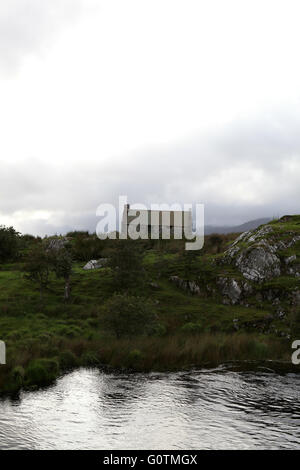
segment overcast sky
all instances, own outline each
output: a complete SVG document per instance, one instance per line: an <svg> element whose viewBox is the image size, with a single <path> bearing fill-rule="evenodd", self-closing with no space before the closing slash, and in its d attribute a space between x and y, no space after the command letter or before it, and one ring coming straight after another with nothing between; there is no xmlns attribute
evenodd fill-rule
<svg viewBox="0 0 300 470"><path fill-rule="evenodd" d="M99 204L117 201L118 195L127 195L130 203L205 203L206 223L219 225L241 223L254 218L300 212L300 30L299 26L300 6L299 0L46 0L5 0L0 5L0 224L13 225L22 232L49 234L74 228L96 230L95 212Z"/></svg>

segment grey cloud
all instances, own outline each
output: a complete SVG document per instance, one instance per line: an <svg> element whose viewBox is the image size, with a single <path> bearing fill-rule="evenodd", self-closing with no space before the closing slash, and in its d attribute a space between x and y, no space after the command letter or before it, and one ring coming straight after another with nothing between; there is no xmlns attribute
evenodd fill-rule
<svg viewBox="0 0 300 470"><path fill-rule="evenodd" d="M195 135L187 139L169 145L148 147L105 163L83 161L72 166L56 165L43 162L42 158L36 161L24 161L22 165L15 166L3 163L0 178L0 213L11 214L15 211L46 210L55 214L50 221L23 221L22 230L44 233L64 232L73 228L95 230L97 219L94 212L100 203L117 203L119 195L128 195L128 201L148 204L156 202L181 203L204 202L206 211L206 224L238 224L254 218L300 212L300 144L298 116L284 110L278 110L255 119L241 119L213 132ZM230 180L230 172L238 170L242 167L241 182L238 173ZM236 187L241 184L241 198L234 198ZM259 180L252 180L251 170L259 171ZM249 193L248 198L243 196L243 189ZM292 169L286 170L288 162Z"/></svg>
<svg viewBox="0 0 300 470"><path fill-rule="evenodd" d="M40 54L44 48L67 22L75 18L80 12L84 2L81 0L53 0L49 1L41 0L9 0L0 3L0 65L3 73L10 73L15 71L25 56L32 53L36 54Z"/></svg>

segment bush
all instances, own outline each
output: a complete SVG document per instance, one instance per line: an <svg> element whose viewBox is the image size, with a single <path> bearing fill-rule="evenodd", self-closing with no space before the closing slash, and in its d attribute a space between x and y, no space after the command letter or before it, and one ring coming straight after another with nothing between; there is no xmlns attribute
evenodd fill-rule
<svg viewBox="0 0 300 470"><path fill-rule="evenodd" d="M76 231L71 231L66 234L66 237L69 238L80 238L89 237L89 232L87 231L82 231L74 230Z"/></svg>
<svg viewBox="0 0 300 470"><path fill-rule="evenodd" d="M99 365L100 361L98 355L94 352L88 351L82 355L81 361L82 365L87 367Z"/></svg>
<svg viewBox="0 0 300 470"><path fill-rule="evenodd" d="M53 250L52 257L52 267L58 279L60 278L64 279L65 283L64 290L64 297L65 301L70 300L70 293L71 289L70 284L70 279L72 272L72 257L69 251L65 248L62 248L58 250Z"/></svg>
<svg viewBox="0 0 300 470"><path fill-rule="evenodd" d="M167 331L167 329L165 325L158 323L156 324L154 324L153 327L152 334L157 337L162 337L166 335Z"/></svg>
<svg viewBox="0 0 300 470"><path fill-rule="evenodd" d="M0 261L7 261L14 260L18 256L20 243L20 238L19 233L14 230L13 226L8 228L4 226L0 226Z"/></svg>
<svg viewBox="0 0 300 470"><path fill-rule="evenodd" d="M74 258L78 261L88 261L92 259L97 259L101 257L104 244L103 240L101 240L95 235L89 235L83 232L79 232L74 238L74 242L72 244L72 253Z"/></svg>
<svg viewBox="0 0 300 470"><path fill-rule="evenodd" d="M140 334L148 334L154 331L153 330L155 325L155 317L153 303L147 300L138 297L116 294L106 303L106 309L104 316L104 325L119 338L123 336L132 336Z"/></svg>
<svg viewBox="0 0 300 470"><path fill-rule="evenodd" d="M135 360L133 361L140 360L142 357L143 359L143 355L142 352L138 349L135 349L131 351L130 352L128 356L130 360Z"/></svg>
<svg viewBox="0 0 300 470"><path fill-rule="evenodd" d="M48 287L48 286L52 260L50 253L45 246L39 245L33 248L28 255L27 261L24 267L25 274L25 278L37 284L40 290L40 295L42 296L42 291Z"/></svg>
<svg viewBox="0 0 300 470"><path fill-rule="evenodd" d="M71 351L67 350L66 351L62 351L59 357L59 362L61 369L65 370L68 369L72 368L76 366L78 362L76 357Z"/></svg>
<svg viewBox="0 0 300 470"><path fill-rule="evenodd" d="M70 338L73 338L82 336L83 333L81 328L77 326L69 326L71 327L66 326L61 330L61 334Z"/></svg>
<svg viewBox="0 0 300 470"><path fill-rule="evenodd" d="M181 330L185 333L194 334L200 333L203 332L203 327L201 323L199 322L193 323L195 322L189 322L182 326Z"/></svg>
<svg viewBox="0 0 300 470"><path fill-rule="evenodd" d="M262 360L267 358L268 356L268 348L266 344L258 341L255 341L254 344L254 354L257 359L261 359Z"/></svg>
<svg viewBox="0 0 300 470"><path fill-rule="evenodd" d="M144 354L138 349L133 349L135 350L130 351L128 355L128 366L131 367L137 367L139 364L144 358Z"/></svg>
<svg viewBox="0 0 300 470"><path fill-rule="evenodd" d="M36 359L31 362L28 367L26 371L26 380L29 385L44 385L50 383L55 379L57 375L59 370L59 366L57 361L53 359Z"/></svg>
<svg viewBox="0 0 300 470"><path fill-rule="evenodd" d="M24 380L25 372L23 367L21 366L15 366L11 372L11 379L15 387L18 389L22 387Z"/></svg>
<svg viewBox="0 0 300 470"><path fill-rule="evenodd" d="M117 240L114 251L112 253L110 258L109 265L114 270L114 283L116 288L120 290L124 289L135 288L143 285L145 274L142 262L143 262L143 254L141 250L141 245L134 240L127 239L129 240Z"/></svg>

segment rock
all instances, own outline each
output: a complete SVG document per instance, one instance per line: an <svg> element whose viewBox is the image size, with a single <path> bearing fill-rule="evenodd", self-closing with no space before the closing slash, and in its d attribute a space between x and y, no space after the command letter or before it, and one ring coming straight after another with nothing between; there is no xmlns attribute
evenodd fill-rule
<svg viewBox="0 0 300 470"><path fill-rule="evenodd" d="M91 260L82 268L86 270L97 269L104 267L107 264L108 260L107 258L102 258L98 260Z"/></svg>
<svg viewBox="0 0 300 470"><path fill-rule="evenodd" d="M242 289L245 295L251 295L253 292L253 288L251 284L249 284L246 280L243 284L242 282Z"/></svg>
<svg viewBox="0 0 300 470"><path fill-rule="evenodd" d="M280 267L280 259L274 254L267 251L261 247L257 247L257 248L246 250L237 258L236 262L236 266L245 278L252 281L261 282L265 280L271 279L275 277L280 276L281 272Z"/></svg>
<svg viewBox="0 0 300 470"><path fill-rule="evenodd" d="M300 306L300 290L296 290L291 293L291 301L292 305L299 306Z"/></svg>
<svg viewBox="0 0 300 470"><path fill-rule="evenodd" d="M277 311L277 316L279 319L283 319L286 315L286 314L280 307Z"/></svg>
<svg viewBox="0 0 300 470"><path fill-rule="evenodd" d="M82 268L86 270L96 269L97 264L97 260L91 260Z"/></svg>
<svg viewBox="0 0 300 470"><path fill-rule="evenodd" d="M244 322L241 326L246 328L249 329L255 329L261 332L262 332L266 333L272 331L270 330L275 328L271 325L271 324L275 317L271 314L267 314L262 318L250 321Z"/></svg>
<svg viewBox="0 0 300 470"><path fill-rule="evenodd" d="M292 275L296 277L300 277L300 264L298 263L297 262L297 257L294 253L294 255L288 257L284 259L285 264L286 266L286 270L287 274Z"/></svg>
<svg viewBox="0 0 300 470"><path fill-rule="evenodd" d="M296 262L297 257L296 255L292 255L292 256L285 258L285 262L287 265L293 263L295 260Z"/></svg>
<svg viewBox="0 0 300 470"><path fill-rule="evenodd" d="M236 280L232 278L224 278L220 277L217 282L221 289L222 294L226 297L223 299L223 303L227 304L226 303L228 299L232 305L237 304L240 299L242 294L242 290Z"/></svg>
<svg viewBox="0 0 300 470"><path fill-rule="evenodd" d="M200 294L200 287L194 282L196 281L188 281L188 286L191 293L198 295Z"/></svg>
<svg viewBox="0 0 300 470"><path fill-rule="evenodd" d="M196 282L182 279L178 276L172 276L168 279L172 282L175 283L178 287L191 293L195 295L200 295L200 288Z"/></svg>
<svg viewBox="0 0 300 470"><path fill-rule="evenodd" d="M281 302L280 301L278 297L281 297L282 299L282 295L283 295L281 291L277 289L268 289L263 291L263 300L268 300L266 301L272 302L273 305L277 305Z"/></svg>
<svg viewBox="0 0 300 470"><path fill-rule="evenodd" d="M182 279L177 276L170 276L169 280L174 283L180 286L181 286L182 280Z"/></svg>
<svg viewBox="0 0 300 470"><path fill-rule="evenodd" d="M155 289L159 289L160 288L158 284L155 282L151 282L150 281L149 286Z"/></svg>
<svg viewBox="0 0 300 470"><path fill-rule="evenodd" d="M278 233L274 231L273 225L264 225L257 229L245 232L236 239L218 262L225 264L233 264L242 274L246 279L260 283L282 275L281 256L280 252L292 247L300 240L300 236L294 232L286 232L284 238L280 239ZM298 265L295 266L296 254L285 258L285 263L283 263L283 269L289 269L288 273L300 278L300 270Z"/></svg>
<svg viewBox="0 0 300 470"><path fill-rule="evenodd" d="M238 303L244 305L243 299L252 294L253 290L251 284L246 281L239 282L233 278L227 277L220 277L217 281L217 285L218 285L224 297L223 300L223 304L231 304L233 305Z"/></svg>
<svg viewBox="0 0 300 470"><path fill-rule="evenodd" d="M290 264L292 265L288 265L287 272L287 274L292 275L296 277L300 277L300 265L298 264Z"/></svg>
<svg viewBox="0 0 300 470"><path fill-rule="evenodd" d="M68 241L68 239L64 237L62 238L56 238L50 239L48 245L47 249L57 251L63 249L67 245Z"/></svg>

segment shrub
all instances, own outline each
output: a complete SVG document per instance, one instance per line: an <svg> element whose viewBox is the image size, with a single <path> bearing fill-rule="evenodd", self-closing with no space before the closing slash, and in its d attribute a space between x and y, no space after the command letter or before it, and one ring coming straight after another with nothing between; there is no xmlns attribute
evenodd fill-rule
<svg viewBox="0 0 300 470"><path fill-rule="evenodd" d="M47 317L45 314L41 313L37 313L35 318L40 320L44 320L48 318Z"/></svg>
<svg viewBox="0 0 300 470"><path fill-rule="evenodd" d="M75 260L82 261L88 261L92 259L96 259L101 257L102 251L104 246L104 242L95 235L89 235L83 232L79 232L74 236L74 241L72 244L72 253Z"/></svg>
<svg viewBox="0 0 300 470"><path fill-rule="evenodd" d="M76 366L78 362L76 356L71 351L67 350L66 351L62 351L59 356L59 363L62 370L63 368L63 370L72 368Z"/></svg>
<svg viewBox="0 0 300 470"><path fill-rule="evenodd" d="M199 322L193 323L195 322L189 322L182 326L181 330L185 333L194 334L200 333L203 332L203 327L201 323Z"/></svg>
<svg viewBox="0 0 300 470"><path fill-rule="evenodd" d="M62 248L58 250L53 250L52 259L52 266L57 278L63 278L65 283L64 290L64 300L66 301L70 300L70 294L71 290L70 283L70 279L72 272L72 257L69 251L65 248Z"/></svg>
<svg viewBox="0 0 300 470"><path fill-rule="evenodd" d="M66 234L66 237L69 238L76 238L89 237L89 232L87 231L82 231L74 230L76 231L71 231Z"/></svg>
<svg viewBox="0 0 300 470"><path fill-rule="evenodd" d="M31 362L28 367L26 371L26 380L29 385L42 385L47 384L51 382L55 379L57 375L59 370L59 366L57 361L53 359L36 359Z"/></svg>
<svg viewBox="0 0 300 470"><path fill-rule="evenodd" d="M254 346L254 354L257 359L266 359L268 355L268 348L266 344L258 341L255 341Z"/></svg>
<svg viewBox="0 0 300 470"><path fill-rule="evenodd" d="M81 362L83 366L88 366L86 367L99 365L100 362L99 359L98 355L94 352L90 351L88 351L82 355Z"/></svg>
<svg viewBox="0 0 300 470"><path fill-rule="evenodd" d="M72 326L68 327L66 325L61 331L61 333L65 336L70 337L68 338L73 338L82 336L82 330L81 328L76 326Z"/></svg>
<svg viewBox="0 0 300 470"><path fill-rule="evenodd" d="M167 331L167 330L166 326L160 323L158 323L153 325L152 334L157 337L161 337L166 335Z"/></svg>
<svg viewBox="0 0 300 470"><path fill-rule="evenodd" d="M152 332L155 324L155 317L153 303L143 298L126 295L116 294L106 303L106 310L104 316L104 325L119 338L122 336L131 336L141 334L148 334Z"/></svg>
<svg viewBox="0 0 300 470"><path fill-rule="evenodd" d="M140 245L135 242L137 241L128 239L129 240L117 240L114 251L112 253L110 258L109 265L114 270L114 280L115 286L118 290L133 288L143 285L145 274L142 262L143 260L143 254Z"/></svg>
<svg viewBox="0 0 300 470"><path fill-rule="evenodd" d="M11 374L11 379L16 388L18 389L22 387L24 380L25 372L23 367L21 366L16 366L12 369Z"/></svg>
<svg viewBox="0 0 300 470"><path fill-rule="evenodd" d="M128 356L129 359L135 361L137 361L143 358L143 354L139 349L135 349L131 351L130 352Z"/></svg>
<svg viewBox="0 0 300 470"><path fill-rule="evenodd" d="M24 267L25 274L25 278L37 284L40 290L40 294L42 298L43 290L47 288L49 281L49 277L51 269L51 264L52 262L51 255L45 246L36 246L32 249L28 255L27 261Z"/></svg>
<svg viewBox="0 0 300 470"><path fill-rule="evenodd" d="M18 256L20 240L19 235L12 226L8 228L4 226L0 226L0 261L7 261L15 259Z"/></svg>
<svg viewBox="0 0 300 470"><path fill-rule="evenodd" d="M139 349L135 349L131 351L130 351L128 355L128 366L131 367L137 367L144 357L144 355Z"/></svg>

